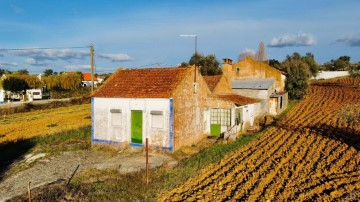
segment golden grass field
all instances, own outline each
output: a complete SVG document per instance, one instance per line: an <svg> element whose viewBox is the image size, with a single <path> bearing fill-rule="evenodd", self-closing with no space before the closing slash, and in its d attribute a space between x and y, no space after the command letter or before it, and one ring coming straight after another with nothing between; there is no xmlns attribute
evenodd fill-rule
<svg viewBox="0 0 360 202"><path fill-rule="evenodd" d="M82 127L91 125L91 104L83 104L81 105L76 105L68 107L62 107L53 109L39 110L34 111L30 112L20 113L8 115L4 115L0 117L0 143L11 141L15 141L21 139L27 139L39 136L49 135L60 132L68 130L75 129Z"/></svg>

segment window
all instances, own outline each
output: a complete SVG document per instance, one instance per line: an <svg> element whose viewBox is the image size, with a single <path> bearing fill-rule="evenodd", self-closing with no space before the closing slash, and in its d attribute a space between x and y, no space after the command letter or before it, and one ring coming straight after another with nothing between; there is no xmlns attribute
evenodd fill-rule
<svg viewBox="0 0 360 202"><path fill-rule="evenodd" d="M150 112L151 116L151 127L154 128L162 129L164 126L164 119L163 112L161 111L152 111Z"/></svg>
<svg viewBox="0 0 360 202"><path fill-rule="evenodd" d="M114 126L121 126L122 122L122 116L121 109L110 109L111 117L111 125Z"/></svg>
<svg viewBox="0 0 360 202"><path fill-rule="evenodd" d="M235 70L238 72L240 72L240 68L239 67Z"/></svg>
<svg viewBox="0 0 360 202"><path fill-rule="evenodd" d="M231 109L211 109L211 120L210 118L211 124L218 124L226 126L230 126L231 124Z"/></svg>

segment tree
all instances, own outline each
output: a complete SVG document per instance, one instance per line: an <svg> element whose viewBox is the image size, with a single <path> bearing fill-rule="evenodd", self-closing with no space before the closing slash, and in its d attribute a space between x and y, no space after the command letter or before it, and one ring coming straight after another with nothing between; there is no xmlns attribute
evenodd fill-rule
<svg viewBox="0 0 360 202"><path fill-rule="evenodd" d="M28 75L29 73L27 69L20 69L14 73L22 75Z"/></svg>
<svg viewBox="0 0 360 202"><path fill-rule="evenodd" d="M18 93L22 91L24 91L29 88L29 87L25 80L15 77L10 77L3 80L3 85L2 85L4 90Z"/></svg>
<svg viewBox="0 0 360 202"><path fill-rule="evenodd" d="M285 82L285 88L288 93L289 93L289 97L292 99L300 99L304 97L306 95L310 82L309 80L312 74L309 66L303 59L300 54L295 52L292 56L287 56L286 60L282 62L281 67L286 71L287 75Z"/></svg>
<svg viewBox="0 0 360 202"><path fill-rule="evenodd" d="M312 53L308 52L307 54L306 52L306 55L302 57L302 59L304 62L308 64L309 68L310 71L312 76L314 77L318 74L319 70L320 69L318 64L315 60L314 55Z"/></svg>
<svg viewBox="0 0 360 202"><path fill-rule="evenodd" d="M348 56L340 56L338 59L334 60L333 59L328 62L327 62L323 65L324 69L324 70L331 71L342 71L347 70L349 69L351 65L350 61L350 57Z"/></svg>
<svg viewBox="0 0 360 202"><path fill-rule="evenodd" d="M244 50L246 51L241 52L238 57L238 61L240 61L244 59L249 57L250 58L255 58L255 55L253 51L249 50Z"/></svg>
<svg viewBox="0 0 360 202"><path fill-rule="evenodd" d="M186 62L182 62L179 67L188 67L190 65Z"/></svg>
<svg viewBox="0 0 360 202"><path fill-rule="evenodd" d="M52 69L45 69L44 72L44 76L48 76L53 74L54 73Z"/></svg>
<svg viewBox="0 0 360 202"><path fill-rule="evenodd" d="M360 77L360 62L358 62L358 63L350 65L349 69L349 73L351 77Z"/></svg>
<svg viewBox="0 0 360 202"><path fill-rule="evenodd" d="M1 69L0 67L0 76L4 74L11 74L12 72L5 69Z"/></svg>
<svg viewBox="0 0 360 202"><path fill-rule="evenodd" d="M281 68L281 64L278 60L274 59L270 59L269 61L269 65L273 67L282 71L283 71L282 66Z"/></svg>
<svg viewBox="0 0 360 202"><path fill-rule="evenodd" d="M265 49L265 43L262 41L259 43L258 50L255 54L255 59L258 61L265 61L267 56Z"/></svg>
<svg viewBox="0 0 360 202"><path fill-rule="evenodd" d="M189 65L195 65L200 68L200 71L202 75L217 75L222 74L222 70L221 70L219 61L216 58L214 54L211 54L207 56L205 56L199 53L195 53L190 59L189 61Z"/></svg>

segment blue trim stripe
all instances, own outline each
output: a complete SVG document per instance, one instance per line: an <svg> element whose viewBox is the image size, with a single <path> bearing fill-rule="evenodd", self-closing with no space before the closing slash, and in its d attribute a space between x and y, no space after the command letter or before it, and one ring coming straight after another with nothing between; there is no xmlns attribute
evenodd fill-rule
<svg viewBox="0 0 360 202"><path fill-rule="evenodd" d="M137 147L142 147L143 145L139 143L130 143L130 146Z"/></svg>
<svg viewBox="0 0 360 202"><path fill-rule="evenodd" d="M108 140L94 139L92 139L92 142L95 143L99 143L114 144L123 144L123 142L114 141Z"/></svg>
<svg viewBox="0 0 360 202"><path fill-rule="evenodd" d="M170 122L169 120L170 124L170 128L169 130L170 134L169 135L170 137L169 140L170 138L170 142L169 146L170 144L169 150L172 151L173 149L173 140L174 126L173 128L174 124L173 105L173 99L171 98L169 99L170 105Z"/></svg>

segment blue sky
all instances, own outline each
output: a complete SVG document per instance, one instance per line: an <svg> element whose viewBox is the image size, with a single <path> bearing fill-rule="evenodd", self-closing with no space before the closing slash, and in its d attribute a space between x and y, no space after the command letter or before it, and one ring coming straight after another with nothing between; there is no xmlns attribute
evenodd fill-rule
<svg viewBox="0 0 360 202"><path fill-rule="evenodd" d="M89 0L53 0L49 1L39 0L0 0L0 67L13 71L25 68L32 73L41 73L47 68L51 68L55 71L89 71L89 63L88 48L71 49L11 50L6 49L45 47L57 48L80 47L87 47L91 42L95 47L95 56L96 72L101 73L112 72L119 67L134 67L175 66L184 61L188 61L194 51L194 38L178 37L182 34L196 34L198 38L198 51L204 54L215 54L218 59L230 58L236 61L239 54L248 51L256 51L260 41L264 41L269 59L283 60L286 56L296 51L302 54L309 52L313 53L320 64L343 55L349 55L354 62L360 61L360 0L322 0L302 1L280 0L254 0L250 1L236 0L201 0L111 1Z"/></svg>

